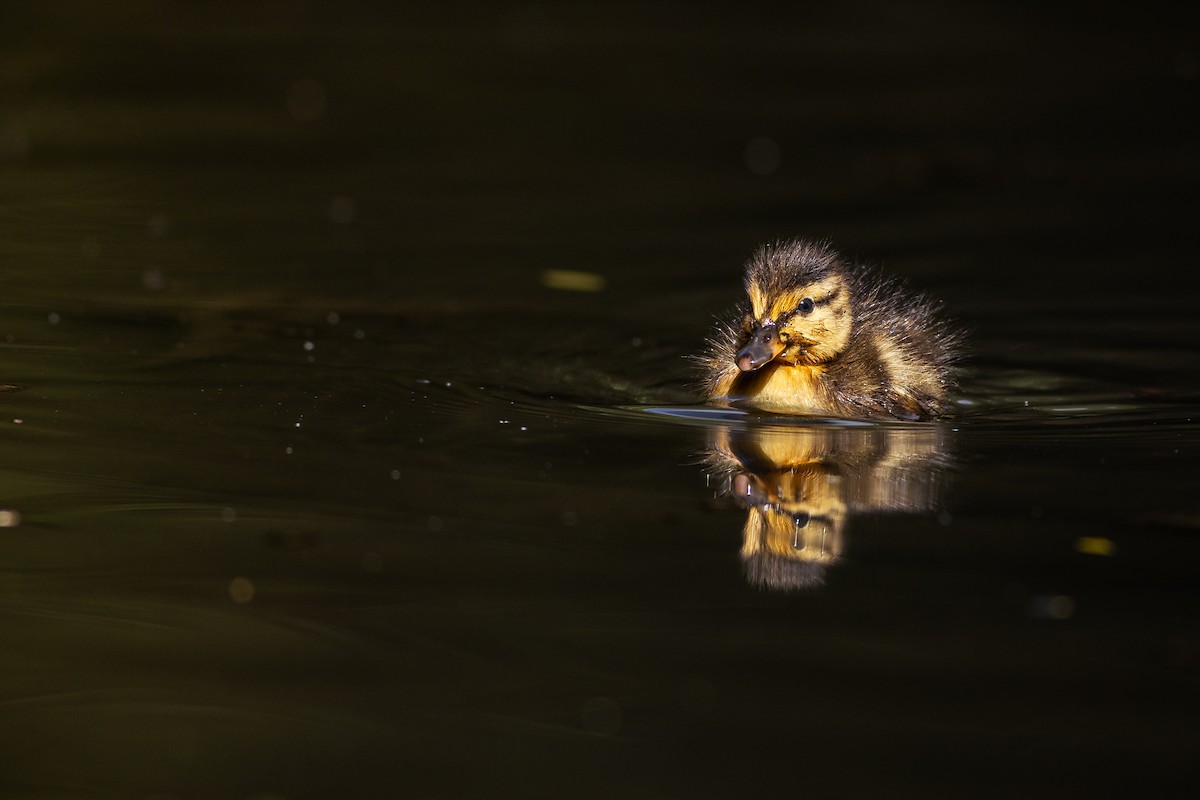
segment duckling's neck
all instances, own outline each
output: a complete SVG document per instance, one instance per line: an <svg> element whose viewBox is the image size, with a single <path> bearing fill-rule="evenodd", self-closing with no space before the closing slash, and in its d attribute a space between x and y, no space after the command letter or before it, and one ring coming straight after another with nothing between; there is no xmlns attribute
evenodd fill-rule
<svg viewBox="0 0 1200 800"><path fill-rule="evenodd" d="M836 406L829 397L821 378L825 370L825 365L793 365L780 362L773 362L756 371L743 373L735 377L727 394L735 397L752 398L754 406L769 410L782 410L793 413L798 410L824 414L836 413Z"/></svg>

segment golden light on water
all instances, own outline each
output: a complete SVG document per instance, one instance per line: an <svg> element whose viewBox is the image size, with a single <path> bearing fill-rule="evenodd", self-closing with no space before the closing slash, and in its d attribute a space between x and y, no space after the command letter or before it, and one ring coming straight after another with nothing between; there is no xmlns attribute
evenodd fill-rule
<svg viewBox="0 0 1200 800"><path fill-rule="evenodd" d="M1116 549L1116 544L1112 540L1102 537L1089 537L1085 536L1077 539L1075 543L1075 548L1077 552L1092 555L1107 556L1111 556L1115 555Z"/></svg>
<svg viewBox="0 0 1200 800"><path fill-rule="evenodd" d="M594 273L582 271L554 269L547 269L541 273L540 282L548 288L570 291L597 292L602 291L606 285L604 276Z"/></svg>

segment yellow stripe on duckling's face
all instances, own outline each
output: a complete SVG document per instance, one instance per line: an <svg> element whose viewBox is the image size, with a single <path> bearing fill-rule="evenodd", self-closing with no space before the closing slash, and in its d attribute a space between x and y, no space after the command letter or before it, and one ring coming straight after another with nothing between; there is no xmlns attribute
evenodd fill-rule
<svg viewBox="0 0 1200 800"><path fill-rule="evenodd" d="M848 286L839 276L831 276L813 284L774 295L769 294L755 283L748 287L748 294L754 318L761 323L770 322L778 326L780 337L788 344L777 359L794 364L819 364L834 358L843 351L849 339L852 321ZM812 310L805 312L802 308L810 303Z"/></svg>
<svg viewBox="0 0 1200 800"><path fill-rule="evenodd" d="M812 299L818 306L834 299L844 291L844 283L839 277L830 277L816 283L775 295L770 294L757 284L751 284L748 290L753 316L760 322L781 320L796 312L805 299Z"/></svg>

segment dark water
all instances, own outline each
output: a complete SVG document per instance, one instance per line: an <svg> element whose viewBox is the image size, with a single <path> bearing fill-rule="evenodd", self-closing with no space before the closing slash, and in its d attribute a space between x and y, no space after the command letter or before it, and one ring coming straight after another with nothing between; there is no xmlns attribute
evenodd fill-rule
<svg viewBox="0 0 1200 800"><path fill-rule="evenodd" d="M0 483L0 787L8 797L425 797L1036 796L1175 795L1197 777L1200 345L1197 299L1200 50L1190 16L945 3L816 6L558 5L223 4L192 8L130 3L5 5L0 26L0 239L2 302L0 433L7 456ZM737 293L739 264L761 240L794 235L825 237L940 297L971 332L972 358L954 419L930 425L867 425L715 413L698 404L687 359Z"/></svg>

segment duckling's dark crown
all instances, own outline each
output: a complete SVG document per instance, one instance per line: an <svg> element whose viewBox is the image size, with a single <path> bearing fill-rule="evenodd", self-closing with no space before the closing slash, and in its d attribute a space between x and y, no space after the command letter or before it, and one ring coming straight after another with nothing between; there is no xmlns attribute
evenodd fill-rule
<svg viewBox="0 0 1200 800"><path fill-rule="evenodd" d="M769 295L776 295L810 285L835 275L846 277L847 267L840 257L827 243L798 240L786 240L760 246L747 263L745 279L746 287L757 286L759 290Z"/></svg>

